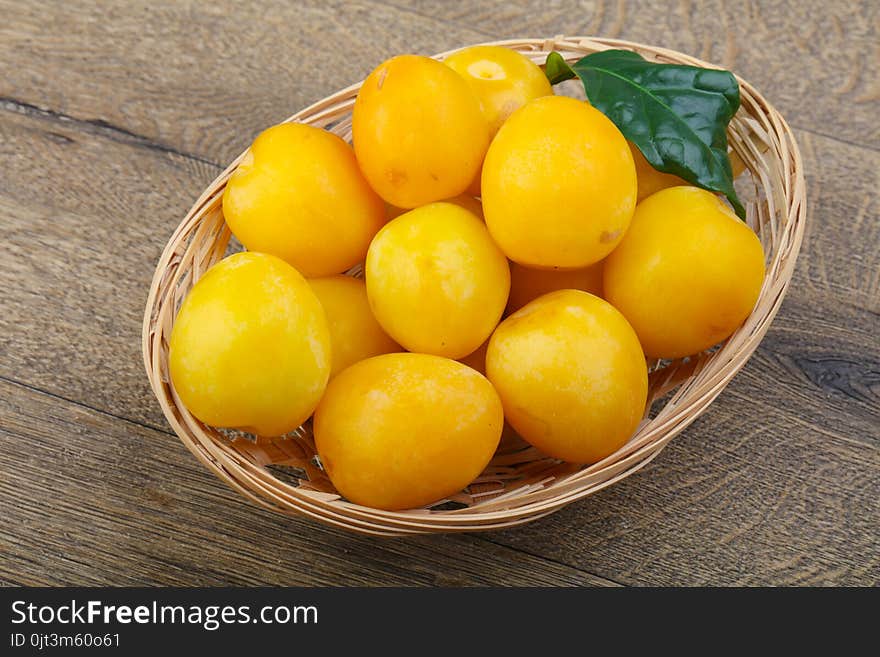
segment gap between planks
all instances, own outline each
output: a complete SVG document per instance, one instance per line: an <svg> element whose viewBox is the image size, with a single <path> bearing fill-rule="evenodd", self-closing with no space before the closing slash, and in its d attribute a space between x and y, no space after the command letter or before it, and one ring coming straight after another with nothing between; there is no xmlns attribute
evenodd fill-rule
<svg viewBox="0 0 880 657"><path fill-rule="evenodd" d="M91 136L102 137L118 143L149 149L174 155L214 167L222 171L225 167L208 159L156 142L149 138L122 127L117 126L103 119L84 119L8 97L0 97L0 107L6 111L45 121L61 124L75 129Z"/></svg>
<svg viewBox="0 0 880 657"><path fill-rule="evenodd" d="M169 145L157 142L147 137L99 118L87 119L77 117L49 108L45 108L10 97L0 97L0 109L38 119L71 127L91 136L103 137L115 142L171 154L213 167L221 172L227 166L198 155L181 150ZM791 127L795 130L837 142L853 148L875 153L880 152L880 148L858 143L813 129L792 123Z"/></svg>
<svg viewBox="0 0 880 657"><path fill-rule="evenodd" d="M22 388L31 394L44 396L54 400L82 408L112 419L137 426L166 435L177 439L177 435L167 429L158 428L148 424L117 415L108 411L93 407L87 404L43 390L35 386L0 375L0 381ZM473 539L544 561L581 573L599 583L611 587L623 587L627 585L568 563L527 550L512 546L492 539L478 532L469 534Z"/></svg>

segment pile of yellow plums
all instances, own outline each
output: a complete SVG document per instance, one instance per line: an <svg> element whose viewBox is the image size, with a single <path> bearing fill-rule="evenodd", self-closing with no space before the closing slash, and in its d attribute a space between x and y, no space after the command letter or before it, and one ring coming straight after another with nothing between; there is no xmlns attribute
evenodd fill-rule
<svg viewBox="0 0 880 657"><path fill-rule="evenodd" d="M273 437L292 431L310 418L322 467L340 493L354 503L390 510L427 506L462 490L484 470L495 452L505 424L546 455L577 463L595 463L628 442L645 413L648 386L646 357L673 359L697 353L728 337L752 311L764 278L764 253L756 235L718 196L653 170L608 118L585 101L555 95L540 67L512 49L479 46L460 51L443 61L406 54L381 63L364 81L353 108L353 147L329 131L298 123L279 124L260 134L228 181L222 201L226 224L247 249L212 266L190 291L177 316L170 340L170 374L175 390L192 415L207 424ZM343 275L362 264L364 279Z"/></svg>

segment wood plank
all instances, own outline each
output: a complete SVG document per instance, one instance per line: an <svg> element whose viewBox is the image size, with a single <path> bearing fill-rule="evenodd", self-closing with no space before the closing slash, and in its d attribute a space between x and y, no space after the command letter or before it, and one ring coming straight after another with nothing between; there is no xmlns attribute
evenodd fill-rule
<svg viewBox="0 0 880 657"><path fill-rule="evenodd" d="M557 559L574 566L590 563L602 575L627 584L694 585L827 584L876 585L880 580L880 553L875 532L880 522L880 303L880 206L876 195L879 160L876 153L798 131L808 165L809 215L807 233L789 296L756 354L711 408L640 474L535 524L492 536L500 542ZM598 552L604 558L598 565L592 557Z"/></svg>
<svg viewBox="0 0 880 657"><path fill-rule="evenodd" d="M183 4L169 0L149 1L114 0L106 3L69 2L31 5L3 0L0 4L0 60L6 65L0 83L0 96L100 124L110 124L153 141L224 165L246 147L257 133L303 107L362 78L385 58L402 52L432 52L482 40L483 34L466 27L441 24L377 2L345 3L314 0L293 3L276 0L258 5L234 2Z"/></svg>
<svg viewBox="0 0 880 657"><path fill-rule="evenodd" d="M624 583L877 583L876 547L880 356L878 352L877 153L801 132L798 136L808 157L811 221L792 291L758 354L704 417L670 446L647 471L529 528L491 535L492 540ZM16 175L0 177L0 219L10 247L0 252L0 375L156 427L165 428L145 381L138 352L141 310L155 259L173 226L216 169L209 164L145 146L136 136L31 111L24 114L0 111L0 166ZM141 475L183 467L187 475L167 481L202 481L171 489L178 504L192 503L215 516L178 560L160 565L161 554L147 555L152 571L118 576L118 582L185 581L219 582L234 575L212 562L224 555L204 549L218 520L230 533L257 511L216 482L170 437L133 424L96 429L91 411L54 400L49 405L68 409L61 422L44 409L25 418L32 431L58 432L40 453L15 454L19 445L43 442L19 428L0 450L0 497L26 490L28 523L57 522L45 507L56 473L86 457L75 485L97 487L108 500L128 490L164 484L165 480L142 481L131 472L102 484L87 473L110 471L111 455L89 456L96 450L117 450L126 436L139 436L138 444L162 444L160 453L147 452L138 467ZM43 583L27 560L57 568L59 582L99 582L112 560L105 554L91 571L87 555L145 524L155 526L160 503L127 500L128 507L60 507L60 515L96 525L104 545L75 533L84 546L61 558L55 531L16 548L15 568ZM287 521L315 555L321 542L356 541L357 581L400 581L380 570L399 555L373 556L376 543L313 525L264 514L271 532ZM430 538L414 543L440 563L456 558L459 542L481 538L454 537L439 557ZM173 545L182 526L166 518L162 536L140 539L144 547ZM316 581L331 582L352 567L334 552ZM0 537L0 550L11 555L20 531L10 524ZM264 581L253 562L240 582ZM3 412L0 424L5 430L24 423ZM429 583L428 575L412 565L413 582ZM248 541L260 540L260 524L243 532ZM35 480L3 488L15 473ZM137 520L133 510L144 504L152 511ZM472 572L452 577L466 583Z"/></svg>
<svg viewBox="0 0 880 657"><path fill-rule="evenodd" d="M879 315L880 311L880 199L877 192L880 187L880 154L853 148L798 130L797 137L805 163L808 194L808 218L803 251L809 255L799 260L793 283L807 296L827 294L834 303L849 304Z"/></svg>
<svg viewBox="0 0 880 657"><path fill-rule="evenodd" d="M880 132L872 110L880 93L876 74L878 3L867 0L842 4L816 0L733 3L716 0L672 3L617 1L543 3L538 11L525 0L389 3L369 1L353 4L315 0L293 3L274 0L257 6L229 1L193 4L115 0L99 4L76 2L34 4L0 0L0 60L6 64L0 83L0 95L101 126L112 125L163 146L223 164L239 153L256 133L314 101L361 78L384 58L403 52L431 53L491 39L562 34L593 34L620 37L675 48L732 67L766 93L794 125L825 134L833 125L835 137L880 149Z"/></svg>
<svg viewBox="0 0 880 657"><path fill-rule="evenodd" d="M880 447L880 340L880 316L869 311L850 308L829 311L826 305L813 305L815 297L806 297L793 292L756 353L736 379L749 398L768 408L785 412L792 420L815 428L832 427L836 434L871 447ZM754 419L758 419L761 413L756 411Z"/></svg>
<svg viewBox="0 0 880 657"><path fill-rule="evenodd" d="M132 419L163 428L167 427L146 381L140 354L140 324L154 266L168 237L193 200L219 170L198 161L78 131L74 125L46 116L29 117L5 111L0 118L0 162L16 175L0 177L0 212L6 248L0 250L0 354L0 374Z"/></svg>
<svg viewBox="0 0 880 657"><path fill-rule="evenodd" d="M28 116L8 112L0 114L0 165L17 176L0 178L0 212L10 248L0 252L0 349L9 355L0 361L0 375L164 430L166 426L143 375L139 354L139 335L142 309L154 265L164 243L190 203L216 172L210 165L101 134L81 133L77 126L48 116ZM800 134L814 168L808 171L811 217L794 284L779 321L791 313L786 333L779 333L776 351L761 351L762 367L744 371L754 387L780 404L796 403L816 421L824 411L811 404L817 393L826 394L845 433L869 434L871 397L837 399L833 388L843 362L861 363L848 386L870 390L877 361L878 304L877 201L872 191L880 165L880 155L831 140ZM781 375L799 398L795 401L778 382Z"/></svg>
<svg viewBox="0 0 880 657"><path fill-rule="evenodd" d="M797 135L807 165L808 213L805 237L790 291L779 316L755 356L739 377L765 403L821 428L831 419L839 434L876 446L880 440L880 308L880 201L876 192L880 180L880 154L850 147L839 142L799 131Z"/></svg>
<svg viewBox="0 0 880 657"><path fill-rule="evenodd" d="M840 585L876 586L880 581L880 550L876 539L880 516L880 449L878 445L880 417L875 417L874 445L859 444L838 432L837 417L830 414L817 425L762 400L761 389L755 389L746 377L739 377L692 427L677 438L642 472L538 522L492 536L501 543L592 570L622 583L660 585ZM746 368L757 371L762 365L753 361Z"/></svg>
<svg viewBox="0 0 880 657"><path fill-rule="evenodd" d="M244 501L201 466L174 437L0 380L0 529L0 580L22 585L394 585L614 585L607 580L472 536L435 536L412 539L377 539L328 528L306 519L289 518L260 509Z"/></svg>
<svg viewBox="0 0 880 657"><path fill-rule="evenodd" d="M682 0L676 3L645 0L597 0L587 3L570 0L542 4L538 12L529 0L456 0L440 3L423 0L392 0L392 4L453 25L463 25L477 29L492 39L582 34L618 38L675 49L730 68L756 86L786 117L792 125L876 149L880 147L880 128L874 118L880 94L880 79L876 74L880 53L877 28L880 23L880 4L872 0L858 0L844 3L815 0L769 0L738 2L719 0Z"/></svg>

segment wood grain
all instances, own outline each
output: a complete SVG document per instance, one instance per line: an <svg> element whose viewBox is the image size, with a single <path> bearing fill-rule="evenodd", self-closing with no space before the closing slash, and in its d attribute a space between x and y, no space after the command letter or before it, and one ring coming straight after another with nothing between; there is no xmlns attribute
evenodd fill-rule
<svg viewBox="0 0 880 657"><path fill-rule="evenodd" d="M6 64L0 86L0 206L5 248L0 251L0 503L0 581L25 584L767 584L877 584L880 580L880 474L880 222L876 66L877 3L695 3L569 2L528 5L514 1L386 4L376 2L271 4L260 14L242 4L108 3L98 13L90 4L52 3L39 7L0 1L0 59ZM405 51L433 52L468 42L526 33L592 32L660 43L728 64L757 84L796 126L807 164L810 214L806 239L790 294L756 355L713 406L642 473L530 526L495 534L381 541L258 510L218 483L170 434L146 383L139 354L141 313L153 267L168 236L203 187L261 128L362 75L385 55ZM844 80L839 62L852 63Z"/></svg>
<svg viewBox="0 0 880 657"><path fill-rule="evenodd" d="M778 348L778 339L804 320L794 317L787 303L755 357L707 412L641 472L578 504L522 529L492 536L501 543L552 557L570 565L585 567L621 583L667 585L877 585L880 581L880 552L876 538L880 520L880 419L877 382L880 369L875 363L860 380L873 387L874 403L863 417L861 433L847 426L850 405L833 397L850 398L848 394L814 388L812 396L790 394L803 372L767 370L766 363ZM818 336L800 332L799 348L809 352ZM860 371L867 367L852 355ZM844 407L837 412L829 401Z"/></svg>
<svg viewBox="0 0 880 657"><path fill-rule="evenodd" d="M870 556L868 523L877 523L877 481L869 475L877 467L879 351L875 340L877 320L860 288L815 272L844 271L855 249L868 258L876 222L868 217L850 230L840 230L834 247L810 233L795 287L757 355L707 415L640 476L522 532L506 532L491 539L626 583L746 583L795 582L802 575L796 564L810 563L810 581L871 581L877 561L842 570L844 547L854 545ZM18 183L0 188L0 212L9 226L11 248L0 270L0 295L5 311L1 319L2 375L141 423L165 428L146 386L137 351L143 296L162 242L184 210L189 189L199 189L215 171L208 165L99 134L84 133L49 116L0 115L5 165L19 171ZM257 525L242 529L248 537L265 521L273 532L288 521L305 534L333 535L333 543L351 538L308 522L279 519L248 506L220 487L172 437L63 404L68 425L85 416L102 428L76 431L77 454L99 455L115 434L133 431L157 447L136 461L153 470L151 487L144 488L121 463L84 462L81 470L106 472L104 495L133 489L131 504L155 504L169 487L177 491L175 511L166 518L169 530L184 532L193 520L179 509L191 498L230 524L229 534L240 532L235 526L255 513ZM822 149L828 183L812 187L814 214L846 217L862 205L862 189L849 184L876 171L877 154L856 155L854 147L816 137L809 147ZM700 531L722 532L744 524L777 528L774 512L791 524L766 535L744 532L721 547L707 548ZM811 527L803 518L773 505L783 488L797 504L823 504L811 536L792 532ZM108 541L119 528L119 508L104 508L97 516L112 518L96 541ZM21 488L33 471L12 460L8 466L16 483L7 492ZM163 581L218 582L220 575L203 564L190 578ZM653 568L639 565L653 548L688 558L656 557ZM27 433L21 420L16 439L32 444L50 437ZM746 573L731 569L746 553L754 555ZM55 405L39 396L40 410L28 412L37 419ZM79 562L68 564L67 579L41 580L75 582ZM798 556L795 566L779 566L780 554ZM830 471L829 481L809 483L812 473ZM230 578L240 555L221 564ZM129 519L120 528L137 533L138 523ZM79 503L84 491L73 489L66 496ZM863 515L839 514L841 508L862 509ZM22 559L35 546L25 543L17 552ZM69 436L72 429L60 420L59 435ZM28 431L46 432L44 418ZM10 257L14 253L39 253L39 258ZM114 187L93 184L94 180L113 179ZM160 572L155 564L140 582ZM827 263L819 269L808 265L816 259ZM773 445L787 434L784 450ZM85 545L80 561L97 543ZM837 301L848 289L849 304ZM47 463L46 476L60 467ZM156 537L140 537L146 546ZM826 552L815 555L817 542Z"/></svg>
<svg viewBox="0 0 880 657"><path fill-rule="evenodd" d="M11 248L0 252L0 295L5 311L0 317L0 348L10 355L0 363L1 375L157 428L166 428L147 385L138 354L138 340L143 303L154 265L165 241L197 192L217 173L213 166L103 135L85 133L50 116L0 113L0 164L16 172L16 180L0 179L0 209ZM753 385L766 385L766 395L779 390L783 405L795 397L814 420L826 410L811 404L819 380L826 386L835 373L822 370L838 356L864 365L850 386L868 386L879 359L876 348L878 299L876 271L880 270L876 198L871 189L880 166L880 154L865 152L829 139L801 135L821 170L808 172L812 220L786 311L798 313L789 330L821 336L824 347L805 353L785 347L791 341L780 334L778 351L765 356ZM833 397L829 399L847 429L868 436L872 398ZM819 218L841 216L841 227L831 233ZM787 367L793 385L783 388L776 383ZM851 280L854 262L865 266L856 268L858 280ZM874 290L863 285L872 274ZM802 371L796 360L802 359L809 372ZM861 212L862 221L847 220ZM39 258L17 256L39 252Z"/></svg>
<svg viewBox="0 0 880 657"><path fill-rule="evenodd" d="M403 52L431 52L481 40L482 34L464 26L444 25L380 3L313 0L293 3L275 0L254 5L230 2L187 4L172 1L114 0L97 5L89 2L57 2L46 5L0 1L0 60L8 65L0 81L0 96L45 108L85 121L112 125L167 147L224 164L246 147L258 132L290 115L294 111L360 79L386 57Z"/></svg>
<svg viewBox="0 0 880 657"><path fill-rule="evenodd" d="M0 177L0 213L7 248L0 250L0 353L0 376L20 381L156 427L166 427L142 371L139 338L143 307L155 264L167 238L201 188L218 172L211 166L182 157L79 131L71 124L46 116L30 117L11 112L0 112L0 162L16 175Z"/></svg>
<svg viewBox="0 0 880 657"><path fill-rule="evenodd" d="M880 77L876 74L880 58L880 4L872 0L841 2L770 0L731 2L723 0L681 0L674 2L619 0L562 1L537 3L527 0L453 0L441 3L426 0L394 1L396 6L436 20L473 27L492 39L569 34L601 35L668 47L729 67L757 87L795 126L871 148L880 148L880 126L871 118L880 100Z"/></svg>
<svg viewBox="0 0 880 657"><path fill-rule="evenodd" d="M878 4L870 0L849 3L784 1L733 3L716 0L676 3L623 0L539 3L516 0L388 3L369 1L350 3L315 0L293 3L274 0L256 5L229 2L195 3L129 1L26 3L0 0L0 60L7 64L0 80L0 97L48 109L99 126L112 126L167 148L223 164L239 153L259 131L314 101L361 78L386 57L403 52L430 53L494 38L584 33L627 38L675 48L732 67L762 90L795 125L824 134L832 124L836 138L880 149L880 129L872 118L880 93L878 76Z"/></svg>
<svg viewBox="0 0 880 657"><path fill-rule="evenodd" d="M195 461L175 438L0 379L0 498L4 511L0 524L0 577L25 585L280 585L614 585L607 580L472 536L451 536L409 540L373 539L274 514L246 503Z"/></svg>

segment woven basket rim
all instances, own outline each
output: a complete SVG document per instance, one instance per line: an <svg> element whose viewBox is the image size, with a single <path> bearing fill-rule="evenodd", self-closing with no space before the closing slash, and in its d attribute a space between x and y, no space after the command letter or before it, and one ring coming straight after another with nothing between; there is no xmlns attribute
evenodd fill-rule
<svg viewBox="0 0 880 657"><path fill-rule="evenodd" d="M143 358L150 384L171 427L190 451L218 476L251 501L282 513L305 515L332 525L367 534L394 535L498 529L518 525L544 516L623 479L648 464L679 433L703 412L747 361L770 326L788 288L805 230L806 194L801 155L791 130L782 116L747 81L738 76L743 102L729 132L732 149L742 158L763 198L749 205L749 221L771 254L759 299L750 317L717 351L670 365L655 374L655 391L673 391L655 417L643 423L631 441L603 461L524 486L459 509L388 511L355 505L334 494L286 483L275 476L249 452L196 421L183 406L167 376L167 341L177 303L191 284L224 254L230 231L217 216L225 181L247 151L240 155L207 187L172 234L158 262L147 299L142 334ZM618 39L560 36L484 42L513 48L540 62L554 49L569 61L594 51L615 48L631 49L656 60L710 67L714 65L676 51ZM328 127L350 139L350 109L361 81L309 105L287 119ZM440 60L459 48L435 55Z"/></svg>

